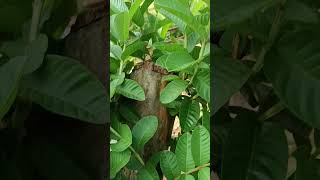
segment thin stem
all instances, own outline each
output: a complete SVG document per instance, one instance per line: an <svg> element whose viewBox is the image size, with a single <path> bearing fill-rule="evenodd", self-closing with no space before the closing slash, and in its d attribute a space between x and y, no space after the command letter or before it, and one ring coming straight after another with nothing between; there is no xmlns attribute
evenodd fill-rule
<svg viewBox="0 0 320 180"><path fill-rule="evenodd" d="M191 85L193 81L193 80L197 73L199 69L199 65L203 59L203 55L205 47L206 41L202 41L204 42L201 44L201 47L198 58L196 61L194 73L190 80L189 84L187 85Z"/></svg>
<svg viewBox="0 0 320 180"><path fill-rule="evenodd" d="M186 50L187 46L187 40L188 36L187 38L187 33L184 33L184 47Z"/></svg>
<svg viewBox="0 0 320 180"><path fill-rule="evenodd" d="M40 17L42 6L42 0L34 0L33 5L33 10L31 24L29 38L29 42L31 42L36 39L37 36L39 23Z"/></svg>
<svg viewBox="0 0 320 180"><path fill-rule="evenodd" d="M133 153L141 164L144 166L145 166L145 164L142 158L141 157L135 150L132 146L129 146L129 148ZM115 130L111 127L110 126L110 131L116 136L120 139L123 137Z"/></svg>
<svg viewBox="0 0 320 180"><path fill-rule="evenodd" d="M195 168L183 174L191 174L202 169L202 168L210 166L210 163L209 163L202 165Z"/></svg>
<svg viewBox="0 0 320 180"><path fill-rule="evenodd" d="M279 102L273 106L261 115L258 119L258 121L262 122L272 117L280 112L285 109L285 106L280 102Z"/></svg>
<svg viewBox="0 0 320 180"><path fill-rule="evenodd" d="M266 53L268 52L274 43L278 34L280 30L282 17L284 12L283 11L283 7L286 1L287 0L284 0L279 6L278 8L275 16L269 33L268 42L262 48L258 56L257 61L252 70L254 74L258 73L260 71L263 66L264 61Z"/></svg>

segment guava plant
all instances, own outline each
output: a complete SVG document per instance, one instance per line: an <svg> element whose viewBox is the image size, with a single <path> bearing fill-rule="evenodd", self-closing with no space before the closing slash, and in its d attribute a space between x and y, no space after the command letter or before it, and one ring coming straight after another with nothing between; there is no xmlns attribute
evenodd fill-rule
<svg viewBox="0 0 320 180"><path fill-rule="evenodd" d="M319 9L320 5L318 1L302 0L215 0L212 5L214 12L213 26L214 34L214 49L212 53L213 67L213 105L212 109L214 126L212 138L213 148L213 167L221 180L245 179L250 180L291 180L320 179L320 162L318 158L320 146L319 141L320 115L319 111L320 103L320 62ZM239 103L235 98L234 93L246 100Z"/></svg>
<svg viewBox="0 0 320 180"><path fill-rule="evenodd" d="M110 32L111 36L110 43L110 94L111 108L110 147L110 179L127 179L133 176L139 179L160 179L164 176L168 179L210 179L210 137L209 133L210 115L209 105L210 101L210 43L209 39L210 23L210 1L194 0L179 0L175 1L163 0L137 0L133 1L117 0L110 0ZM145 115L136 110L136 106L147 103L146 108L155 107L158 101L169 113L164 116L178 117L180 123L181 131L178 138L173 139L169 137L167 147L146 157L146 149L155 136L162 133L163 123L156 112ZM150 82L147 78L139 81L135 79L141 66L146 69L142 71L142 77L147 77L155 71L162 71L162 75L153 75L161 78ZM165 86L151 96L153 89L164 82ZM146 68L151 63L151 70ZM169 123L174 124L172 118ZM151 103L150 99L155 99Z"/></svg>
<svg viewBox="0 0 320 180"><path fill-rule="evenodd" d="M70 121L77 120L93 124L105 124L107 120L107 90L97 78L84 66L78 61L64 55L61 44L70 29L69 24L71 17L77 15L85 9L80 9L79 1L43 0L28 0L24 1L10 0L1 0L0 5L0 118L1 157L0 162L0 179L34 179L38 178L61 179L61 174L68 179L92 179L82 171L56 146L47 142L40 144L28 144L25 122L30 112L38 106L54 114L60 114L60 118L67 117ZM35 176L32 171L40 171ZM29 162L27 166L23 163Z"/></svg>

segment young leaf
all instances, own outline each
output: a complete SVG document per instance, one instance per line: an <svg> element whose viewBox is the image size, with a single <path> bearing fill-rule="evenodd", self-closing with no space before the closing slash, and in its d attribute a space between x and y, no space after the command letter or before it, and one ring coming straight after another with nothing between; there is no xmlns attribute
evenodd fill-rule
<svg viewBox="0 0 320 180"><path fill-rule="evenodd" d="M106 102L108 95L102 83L81 64L77 61L66 57L55 55L48 55L40 69L29 75L24 77L21 82L21 90L19 95L30 99L44 108L55 113L78 119L87 122L97 124L103 124L107 122L107 113L108 105Z"/></svg>
<svg viewBox="0 0 320 180"><path fill-rule="evenodd" d="M162 77L161 82L168 81L176 80L179 79L179 76L175 75L167 75Z"/></svg>
<svg viewBox="0 0 320 180"><path fill-rule="evenodd" d="M133 3L130 8L129 13L129 20L131 20L134 15L139 8L140 8L140 3L141 5L142 0L136 0L134 1L133 2Z"/></svg>
<svg viewBox="0 0 320 180"><path fill-rule="evenodd" d="M115 13L119 13L123 12L128 11L128 9L124 1L122 0L110 0L110 10L111 10Z"/></svg>
<svg viewBox="0 0 320 180"><path fill-rule="evenodd" d="M129 162L131 154L131 151L128 149L122 152L117 152L111 151L110 154L110 177L111 179L115 177L118 172Z"/></svg>
<svg viewBox="0 0 320 180"><path fill-rule="evenodd" d="M128 125L117 122L119 123L112 123L115 124L114 129L121 137L120 140L118 137L117 139L117 143L113 144L111 144L111 147L112 151L119 152L121 152L125 150L131 145L132 141L132 136L131 131Z"/></svg>
<svg viewBox="0 0 320 180"><path fill-rule="evenodd" d="M158 120L156 116L146 116L136 123L132 130L133 140L133 146L137 151L141 150L144 146L153 136L157 130L158 124Z"/></svg>
<svg viewBox="0 0 320 180"><path fill-rule="evenodd" d="M200 117L200 107L199 102L190 100L191 99L186 99L182 102L179 113L179 117L181 128L184 132L187 132L193 129L196 125Z"/></svg>
<svg viewBox="0 0 320 180"><path fill-rule="evenodd" d="M118 14L115 14L110 17L110 24L111 34L120 41L124 41L128 39L129 35L129 15L127 11L125 11Z"/></svg>
<svg viewBox="0 0 320 180"><path fill-rule="evenodd" d="M155 0L155 7L158 9L162 9L170 13L179 18L196 32L199 33L202 38L207 38L206 35L205 28L204 28L200 25L192 14L189 7L179 1L172 1L171 3L167 3L169 2L165 0ZM167 14L162 14L165 15Z"/></svg>
<svg viewBox="0 0 320 180"><path fill-rule="evenodd" d="M201 69L196 75L192 83L195 87L199 96L208 102L210 102L210 70L208 69Z"/></svg>
<svg viewBox="0 0 320 180"><path fill-rule="evenodd" d="M1 86L0 91L0 121L1 121L3 117L7 112L10 108L14 101L18 91L18 87L20 80L21 79L24 66L24 64L26 61L26 57L24 56L18 56L11 59L5 64L1 66L0 67L0 82Z"/></svg>
<svg viewBox="0 0 320 180"><path fill-rule="evenodd" d="M210 134L205 127L201 126L197 126L192 133L191 145L193 158L196 166L199 166L209 162L210 160Z"/></svg>
<svg viewBox="0 0 320 180"><path fill-rule="evenodd" d="M157 61L156 64L159 65L168 70L168 72L179 71L186 69L190 67L196 63L196 61L192 58L190 54L185 51L176 51L174 52L173 52L168 55L161 56Z"/></svg>
<svg viewBox="0 0 320 180"><path fill-rule="evenodd" d="M125 79L123 83L123 84L117 87L116 92L122 95L131 99L134 99L140 101L144 101L145 99L145 95L144 91L140 85L135 81L130 79Z"/></svg>
<svg viewBox="0 0 320 180"><path fill-rule="evenodd" d="M191 147L191 140L192 136L189 132L185 133L181 136L179 137L176 148L175 153L177 158L178 166L183 172L187 172L195 167L195 163L192 156Z"/></svg>
<svg viewBox="0 0 320 180"><path fill-rule="evenodd" d="M168 180L172 180L180 174L180 171L178 167L176 156L173 152L169 151L164 151L161 153L160 162L160 166L163 173Z"/></svg>
<svg viewBox="0 0 320 180"><path fill-rule="evenodd" d="M169 83L160 93L160 99L161 103L166 104L171 102L175 100L186 88L188 84L184 81L180 79L176 80L174 80Z"/></svg>

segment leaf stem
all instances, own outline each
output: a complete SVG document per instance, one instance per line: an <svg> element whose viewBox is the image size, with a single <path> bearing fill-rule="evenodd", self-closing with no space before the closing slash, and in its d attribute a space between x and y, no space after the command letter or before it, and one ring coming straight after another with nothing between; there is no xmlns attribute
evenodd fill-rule
<svg viewBox="0 0 320 180"><path fill-rule="evenodd" d="M259 54L255 65L254 66L252 70L255 75L257 73L261 70L263 66L266 53L268 52L274 43L277 37L280 30L282 17L284 12L283 7L286 1L287 0L283 0L279 5L275 16L269 33L268 41L262 48Z"/></svg>
<svg viewBox="0 0 320 180"><path fill-rule="evenodd" d="M274 105L260 116L259 118L258 116L258 121L261 122L262 122L272 117L280 112L285 109L285 106L280 102L278 102L278 103Z"/></svg>
<svg viewBox="0 0 320 180"><path fill-rule="evenodd" d="M40 17L42 6L42 0L34 0L33 3L33 8L31 24L29 38L29 42L31 42L36 39L37 36L39 23Z"/></svg>
<svg viewBox="0 0 320 180"><path fill-rule="evenodd" d="M187 33L184 33L184 48L187 49L187 43L188 39L187 41L188 36L187 38Z"/></svg>
<svg viewBox="0 0 320 180"><path fill-rule="evenodd" d="M202 165L195 168L183 174L191 174L202 169L203 168L210 166L210 163L209 163Z"/></svg>
<svg viewBox="0 0 320 180"><path fill-rule="evenodd" d="M136 157L140 163L144 166L145 166L145 164L143 160L140 155L136 152L134 148L130 145L129 148ZM120 139L123 137L114 129L110 126L110 131L116 136Z"/></svg>
<svg viewBox="0 0 320 180"><path fill-rule="evenodd" d="M200 50L198 59L196 61L194 72L194 74L192 76L188 85L191 85L193 81L193 80L197 73L199 69L199 65L203 59L203 55L205 47L206 41L203 41L202 45L201 43L201 48Z"/></svg>

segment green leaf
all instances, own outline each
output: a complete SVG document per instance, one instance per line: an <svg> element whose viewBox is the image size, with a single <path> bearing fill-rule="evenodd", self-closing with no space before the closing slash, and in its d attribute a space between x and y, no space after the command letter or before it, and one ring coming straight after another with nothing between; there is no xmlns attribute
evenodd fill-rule
<svg viewBox="0 0 320 180"><path fill-rule="evenodd" d="M107 100L108 95L105 88L100 81L81 64L77 61L70 58L56 55L48 55L43 64L38 70L22 79L21 84L21 90L19 95L30 99L44 108L55 113L78 119L86 122L98 124L105 124L107 121L107 111L108 107Z"/></svg>
<svg viewBox="0 0 320 180"><path fill-rule="evenodd" d="M319 20L319 18L317 13L315 9L313 9L306 4L306 3L296 0L291 0L286 3L286 7L284 15L284 19L291 21L297 21L305 23L317 23Z"/></svg>
<svg viewBox="0 0 320 180"><path fill-rule="evenodd" d="M198 172L198 180L209 180L210 178L210 168L209 167L205 167L203 168L199 171Z"/></svg>
<svg viewBox="0 0 320 180"><path fill-rule="evenodd" d="M26 56L27 58L23 73L26 74L32 73L40 67L43 61L46 52L48 47L48 39L46 35L44 34L40 34L35 40L30 43L26 41L22 40L11 41L3 43L0 49L3 52L10 57L21 56Z"/></svg>
<svg viewBox="0 0 320 180"><path fill-rule="evenodd" d="M250 74L250 70L243 64L237 60L223 57L220 57L216 56L218 57L213 57L213 72L215 72L213 78L213 86L212 84L214 95L212 104L213 104L212 110L210 107L214 115L224 104L225 104L230 97L240 89L247 80L248 79Z"/></svg>
<svg viewBox="0 0 320 180"><path fill-rule="evenodd" d="M278 3L278 0L236 0L238 1L230 0L217 0L213 1L213 10L214 14L213 21L213 26L217 30L221 30L226 28L232 25L237 24L251 17L257 12L265 9L269 7Z"/></svg>
<svg viewBox="0 0 320 180"><path fill-rule="evenodd" d="M134 0L130 8L129 13L129 20L131 20L134 15L140 7L140 5L142 1L143 0Z"/></svg>
<svg viewBox="0 0 320 180"><path fill-rule="evenodd" d="M192 51L194 48L198 43L200 39L199 35L197 33L193 32L187 36L188 40L187 38L187 49L189 53L192 52Z"/></svg>
<svg viewBox="0 0 320 180"><path fill-rule="evenodd" d="M127 46L124 50L121 57L124 60L125 59L135 52L139 50L144 50L145 48L146 43L138 40L139 41L136 41L133 43Z"/></svg>
<svg viewBox="0 0 320 180"><path fill-rule="evenodd" d="M171 102L175 100L186 88L188 84L184 81L179 79L178 80L174 80L169 83L160 93L160 99L161 103L166 104Z"/></svg>
<svg viewBox="0 0 320 180"><path fill-rule="evenodd" d="M144 16L143 16L141 8L138 8L132 19L134 23L140 27L143 27L144 23Z"/></svg>
<svg viewBox="0 0 320 180"><path fill-rule="evenodd" d="M196 62L192 57L190 54L185 51L176 51L174 52L173 52L168 55L161 56L156 62L156 65L158 65L168 70L168 72L179 71L186 69L190 67L196 63Z"/></svg>
<svg viewBox="0 0 320 180"><path fill-rule="evenodd" d="M155 168L150 166L146 166L145 168L139 170L138 175L138 180L158 180L160 179L158 173Z"/></svg>
<svg viewBox="0 0 320 180"><path fill-rule="evenodd" d="M18 91L18 87L20 80L21 79L24 66L24 64L26 61L26 57L24 56L18 56L11 59L6 63L4 65L0 66L0 82L1 86L0 91L0 122L6 113L7 113L11 106L14 102Z"/></svg>
<svg viewBox="0 0 320 180"><path fill-rule="evenodd" d="M170 81L180 79L179 76L175 75L166 75L161 78L161 82L168 81Z"/></svg>
<svg viewBox="0 0 320 180"><path fill-rule="evenodd" d="M133 140L133 145L136 150L141 150L146 143L151 139L157 130L158 124L158 120L156 116L146 116L136 123L132 130Z"/></svg>
<svg viewBox="0 0 320 180"><path fill-rule="evenodd" d="M180 176L179 180L195 180L195 178L191 175L187 175L183 174L185 175Z"/></svg>
<svg viewBox="0 0 320 180"><path fill-rule="evenodd" d="M200 125L201 126L197 126L192 133L191 145L193 158L196 166L204 165L204 164L209 162L210 160L210 134L206 128Z"/></svg>
<svg viewBox="0 0 320 180"><path fill-rule="evenodd" d="M320 75L319 71L320 63L320 39L316 30L305 30L303 31L291 33L281 38L281 40L270 53L268 53L265 59L265 63L264 70L266 75L272 83L275 91L281 100L289 109L293 113L302 120L311 126L319 128L320 126L320 113L318 113L320 105L319 96L320 98Z"/></svg>
<svg viewBox="0 0 320 180"><path fill-rule="evenodd" d="M159 12L170 20L178 27L181 32L185 32L186 30L187 25L186 24L184 21L173 14L163 9L160 9Z"/></svg>
<svg viewBox="0 0 320 180"><path fill-rule="evenodd" d="M115 177L118 172L129 162L131 154L131 152L128 148L126 151L121 152L117 152L111 151L110 154L110 177L111 179Z"/></svg>
<svg viewBox="0 0 320 180"><path fill-rule="evenodd" d="M199 96L208 102L210 102L210 70L208 69L201 69L196 75L194 78L193 82L192 82L196 89Z"/></svg>
<svg viewBox="0 0 320 180"><path fill-rule="evenodd" d="M192 136L189 132L185 133L181 136L179 137L176 148L175 153L177 158L178 166L183 172L187 172L194 168L195 167L195 163L192 156L191 147L191 140Z"/></svg>
<svg viewBox="0 0 320 180"><path fill-rule="evenodd" d="M177 51L183 51L185 50L182 45L176 44L170 44L163 42L155 42L153 45L154 48L158 49L163 52L165 53L169 53Z"/></svg>
<svg viewBox="0 0 320 180"><path fill-rule="evenodd" d="M119 152L121 152L127 149L132 143L132 136L131 131L128 125L120 123L121 122L115 122L117 123L113 123L113 129L117 131L117 133L122 137L119 139L117 139L117 143L113 144L111 144L111 147L112 151Z"/></svg>
<svg viewBox="0 0 320 180"><path fill-rule="evenodd" d="M110 10L111 10L115 13L119 13L123 12L128 11L128 8L123 0L110 0Z"/></svg>
<svg viewBox="0 0 320 180"><path fill-rule="evenodd" d="M113 97L116 91L116 88L124 82L125 77L125 73L123 72L122 71L121 75L116 75L114 79L111 81L110 86L110 100Z"/></svg>
<svg viewBox="0 0 320 180"><path fill-rule="evenodd" d="M124 41L128 39L129 35L129 15L127 11L116 14L115 14L110 17L110 27L111 33L114 37L120 41Z"/></svg>
<svg viewBox="0 0 320 180"><path fill-rule="evenodd" d="M302 149L298 149L294 154L295 159L296 157L297 162L296 173L295 171L294 178L296 180L306 180L304 179L313 180L318 180L320 177L320 160L318 159L316 159L310 158L310 152L306 149L308 148L300 148Z"/></svg>
<svg viewBox="0 0 320 180"><path fill-rule="evenodd" d="M288 147L286 137L283 129L278 124L267 122L261 125L257 120L255 113L249 113L239 114L236 119L232 122L228 140L224 148L222 164L222 174L221 178L225 180L243 179L252 180L258 180L262 179L269 180L283 180L286 178L288 161Z"/></svg>
<svg viewBox="0 0 320 180"><path fill-rule="evenodd" d="M121 60L122 60L122 50L120 46L118 45L111 44L110 51L114 56L116 59Z"/></svg>
<svg viewBox="0 0 320 180"><path fill-rule="evenodd" d="M143 89L136 81L129 79L125 79L124 81L121 85L117 87L116 92L128 98L140 101L144 101L145 99L145 94Z"/></svg>
<svg viewBox="0 0 320 180"><path fill-rule="evenodd" d="M179 117L181 129L185 132L191 131L196 125L200 117L200 107L199 102L190 100L191 99L186 99L182 102L179 113Z"/></svg>
<svg viewBox="0 0 320 180"><path fill-rule="evenodd" d="M176 156L173 152L169 151L164 151L161 153L160 162L160 166L162 171L164 175L168 180L172 180L180 174L180 171L178 167Z"/></svg>
<svg viewBox="0 0 320 180"><path fill-rule="evenodd" d="M184 22L191 28L194 30L192 31L199 33L199 34L202 38L206 38L207 34L204 27L200 25L192 14L189 7L179 1L174 1L170 3L169 4L167 0L155 0L155 7L158 9L162 9L170 13L179 18ZM166 15L165 13L162 15Z"/></svg>
<svg viewBox="0 0 320 180"><path fill-rule="evenodd" d="M210 133L210 112L205 108L203 108L202 111L202 124Z"/></svg>

